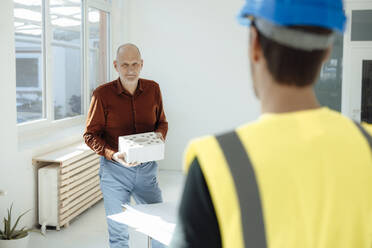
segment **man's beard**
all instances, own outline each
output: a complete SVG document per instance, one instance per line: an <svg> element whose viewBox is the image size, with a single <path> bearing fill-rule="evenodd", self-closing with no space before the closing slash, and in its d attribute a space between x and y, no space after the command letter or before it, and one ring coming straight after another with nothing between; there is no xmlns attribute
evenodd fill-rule
<svg viewBox="0 0 372 248"><path fill-rule="evenodd" d="M123 79L121 79L127 83L131 83L129 84L133 83L136 83L138 80L138 78L130 79L126 78L128 77L123 77Z"/></svg>

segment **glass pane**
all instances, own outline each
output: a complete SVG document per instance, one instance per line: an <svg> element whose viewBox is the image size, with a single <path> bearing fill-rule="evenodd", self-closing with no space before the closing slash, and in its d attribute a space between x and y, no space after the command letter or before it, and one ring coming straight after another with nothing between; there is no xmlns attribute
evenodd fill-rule
<svg viewBox="0 0 372 248"><path fill-rule="evenodd" d="M354 10L352 11L351 32L351 41L372 41L372 10Z"/></svg>
<svg viewBox="0 0 372 248"><path fill-rule="evenodd" d="M361 120L370 123L372 123L372 60L365 60L363 61L362 72L362 107Z"/></svg>
<svg viewBox="0 0 372 248"><path fill-rule="evenodd" d="M50 13L52 29L52 45L53 69L52 73L54 93L54 116L55 120L80 115L82 114L82 60L81 47L82 35L81 28L82 10L81 1L73 0L50 0Z"/></svg>
<svg viewBox="0 0 372 248"><path fill-rule="evenodd" d="M16 70L16 93L17 115L17 123L21 123L44 118L43 109L44 95L43 72L42 39L42 0L14 0L14 14L15 36Z"/></svg>
<svg viewBox="0 0 372 248"><path fill-rule="evenodd" d="M89 77L90 97L94 89L101 84L108 81L108 13L93 8L89 8L88 18L89 20Z"/></svg>
<svg viewBox="0 0 372 248"><path fill-rule="evenodd" d="M341 111L341 102L342 80L342 69L343 47L343 36L340 34L336 34L336 38L331 55L328 61L324 63L320 73L320 76L316 85L315 86L315 92L321 105L326 106L337 111Z"/></svg>

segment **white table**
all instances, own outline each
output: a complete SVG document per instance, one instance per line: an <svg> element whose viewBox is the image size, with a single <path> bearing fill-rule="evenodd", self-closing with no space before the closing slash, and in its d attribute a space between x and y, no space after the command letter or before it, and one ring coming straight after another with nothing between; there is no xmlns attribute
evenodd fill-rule
<svg viewBox="0 0 372 248"><path fill-rule="evenodd" d="M129 205L123 205L123 212L118 214L107 216L111 219L120 223L125 224L133 228L137 231L143 233L148 236L148 247L151 247L151 239L155 239L160 242L168 246L170 242L175 228L177 212L177 205L174 203L159 203L155 204L144 204L131 206Z"/></svg>

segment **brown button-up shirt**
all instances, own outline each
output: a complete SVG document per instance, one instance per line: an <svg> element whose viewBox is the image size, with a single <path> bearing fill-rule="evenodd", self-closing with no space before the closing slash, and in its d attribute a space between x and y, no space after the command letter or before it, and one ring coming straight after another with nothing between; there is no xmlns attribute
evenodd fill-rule
<svg viewBox="0 0 372 248"><path fill-rule="evenodd" d="M93 94L90 107L87 118L84 136L85 142L90 148L98 154L104 156L111 161L113 153L118 152L118 137L121 136L153 131L157 132L161 132L165 140L168 128L168 125L163 108L161 92L158 84L154 81L143 79L139 79L137 88L133 95L124 89L119 78L118 79L100 86L96 88Z"/></svg>

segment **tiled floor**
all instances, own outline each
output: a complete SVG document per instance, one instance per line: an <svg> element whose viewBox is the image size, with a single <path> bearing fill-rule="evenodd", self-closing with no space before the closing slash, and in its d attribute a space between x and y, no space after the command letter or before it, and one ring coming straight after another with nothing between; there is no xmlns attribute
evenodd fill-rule
<svg viewBox="0 0 372 248"><path fill-rule="evenodd" d="M63 228L59 231L52 230L48 230L45 237L32 232L28 248L109 248L108 241L108 235L107 230L106 217L104 212L103 201L101 201L89 209L71 222L69 227ZM159 183L163 193L163 201L172 202L178 201L181 195L184 179L181 172L171 171L162 171L159 172ZM147 247L147 240L146 236L130 229L130 248L143 248Z"/></svg>

